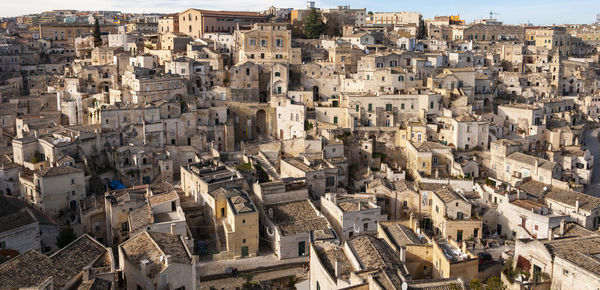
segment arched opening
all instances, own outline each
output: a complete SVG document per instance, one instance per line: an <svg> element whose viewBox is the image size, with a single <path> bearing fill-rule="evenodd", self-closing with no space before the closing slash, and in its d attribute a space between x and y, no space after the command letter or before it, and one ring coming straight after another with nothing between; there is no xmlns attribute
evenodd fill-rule
<svg viewBox="0 0 600 290"><path fill-rule="evenodd" d="M284 88L283 83L284 82L278 81L274 83L273 88L273 93L276 94L283 94L284 92Z"/></svg>
<svg viewBox="0 0 600 290"><path fill-rule="evenodd" d="M319 90L318 86L313 86L313 101L318 101L319 97Z"/></svg>
<svg viewBox="0 0 600 290"><path fill-rule="evenodd" d="M266 132L266 112L262 109L261 109L257 111L256 116L256 130L257 134L265 134Z"/></svg>

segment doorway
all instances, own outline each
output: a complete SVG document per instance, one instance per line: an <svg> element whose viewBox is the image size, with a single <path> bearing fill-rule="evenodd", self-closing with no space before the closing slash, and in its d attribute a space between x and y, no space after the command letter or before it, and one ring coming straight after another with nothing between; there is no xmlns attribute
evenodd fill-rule
<svg viewBox="0 0 600 290"><path fill-rule="evenodd" d="M306 249L305 241L302 241L298 243L298 256L304 256L306 251L305 249Z"/></svg>

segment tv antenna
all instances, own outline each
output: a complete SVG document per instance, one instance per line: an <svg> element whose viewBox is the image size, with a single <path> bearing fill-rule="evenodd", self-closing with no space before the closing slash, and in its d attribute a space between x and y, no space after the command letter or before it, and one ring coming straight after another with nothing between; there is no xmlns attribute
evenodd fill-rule
<svg viewBox="0 0 600 290"><path fill-rule="evenodd" d="M490 10L489 15L489 19L493 19L493 15L501 15L498 13L494 12Z"/></svg>

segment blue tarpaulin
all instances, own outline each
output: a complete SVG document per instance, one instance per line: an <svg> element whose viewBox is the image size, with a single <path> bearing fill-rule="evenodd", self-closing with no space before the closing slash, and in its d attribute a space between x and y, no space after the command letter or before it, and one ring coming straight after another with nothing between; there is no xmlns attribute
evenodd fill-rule
<svg viewBox="0 0 600 290"><path fill-rule="evenodd" d="M120 181L115 179L116 180L112 180L108 185L111 189L116 190L120 189L124 189L126 188Z"/></svg>

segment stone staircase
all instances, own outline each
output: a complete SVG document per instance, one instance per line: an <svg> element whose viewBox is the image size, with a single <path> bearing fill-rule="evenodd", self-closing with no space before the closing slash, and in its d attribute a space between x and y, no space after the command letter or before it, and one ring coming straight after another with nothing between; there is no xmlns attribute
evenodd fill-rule
<svg viewBox="0 0 600 290"><path fill-rule="evenodd" d="M222 220L213 220L214 224L215 222L216 245L219 252L226 252L227 250L227 246L226 242L225 231Z"/></svg>
<svg viewBox="0 0 600 290"><path fill-rule="evenodd" d="M275 168L264 154L259 150L257 155L254 155L253 158L269 175L271 179L272 180L276 180L280 179L280 177Z"/></svg>

